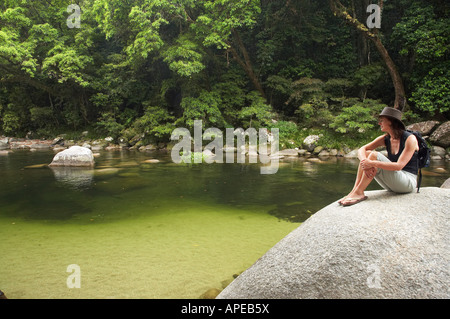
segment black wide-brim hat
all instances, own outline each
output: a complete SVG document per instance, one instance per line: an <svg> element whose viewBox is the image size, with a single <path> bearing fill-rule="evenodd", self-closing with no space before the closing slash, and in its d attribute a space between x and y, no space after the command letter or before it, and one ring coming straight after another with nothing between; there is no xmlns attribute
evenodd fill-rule
<svg viewBox="0 0 450 319"><path fill-rule="evenodd" d="M390 107L385 107L379 115L379 117L383 116L398 121L401 125L404 131L405 129L405 125L402 121L401 119L402 117L402 113L400 110Z"/></svg>

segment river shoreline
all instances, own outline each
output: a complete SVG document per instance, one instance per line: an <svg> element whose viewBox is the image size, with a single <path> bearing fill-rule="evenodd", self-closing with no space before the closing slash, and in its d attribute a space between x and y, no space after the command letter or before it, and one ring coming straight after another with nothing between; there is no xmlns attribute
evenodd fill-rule
<svg viewBox="0 0 450 319"><path fill-rule="evenodd" d="M6 155L10 152L16 150L28 150L32 152L42 150L52 150L56 153L66 149L72 146L82 146L90 149L94 152L103 151L128 151L151 152L155 151L170 152L174 144L174 142L142 145L138 143L131 146L125 143L115 143L108 138L103 139L91 139L67 140L61 137L53 139L34 139L10 137L2 137L0 139L0 155ZM269 154L272 156L277 156L278 159L299 157L314 158L342 157L349 158L357 158L357 153L358 149L352 149L346 146L339 149L334 148L330 149L310 143L301 148L280 149L277 154ZM431 160L445 160L446 162L450 160L450 153L443 148L438 146L432 146ZM249 149L248 145L239 150L235 146L225 146L224 151L242 152L249 156Z"/></svg>

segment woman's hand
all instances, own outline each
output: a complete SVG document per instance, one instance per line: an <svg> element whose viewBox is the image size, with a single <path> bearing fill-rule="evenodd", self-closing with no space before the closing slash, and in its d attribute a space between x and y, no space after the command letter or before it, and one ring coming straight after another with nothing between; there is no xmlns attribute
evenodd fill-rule
<svg viewBox="0 0 450 319"><path fill-rule="evenodd" d="M364 170L364 174L369 178L374 178L377 172L377 169L374 167L371 168L366 170Z"/></svg>
<svg viewBox="0 0 450 319"><path fill-rule="evenodd" d="M375 176L377 172L377 168L374 166L375 162L376 161L371 160L366 158L361 161L361 167L363 170L366 177L371 178L375 177Z"/></svg>
<svg viewBox="0 0 450 319"><path fill-rule="evenodd" d="M375 167L375 161L371 160L367 158L361 161L361 166L363 170L367 170Z"/></svg>

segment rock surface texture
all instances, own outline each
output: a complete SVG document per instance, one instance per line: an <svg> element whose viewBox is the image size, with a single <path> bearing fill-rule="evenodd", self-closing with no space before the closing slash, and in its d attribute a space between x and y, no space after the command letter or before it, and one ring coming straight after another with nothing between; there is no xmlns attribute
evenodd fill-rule
<svg viewBox="0 0 450 319"><path fill-rule="evenodd" d="M408 130L417 131L422 135L425 136L430 134L437 125L439 125L439 122L437 121L425 121L423 122L415 123L410 125L406 127Z"/></svg>
<svg viewBox="0 0 450 319"><path fill-rule="evenodd" d="M450 189L450 178L448 178L441 186L441 188L443 188Z"/></svg>
<svg viewBox="0 0 450 319"><path fill-rule="evenodd" d="M384 190L376 191L367 191L368 199L353 206L343 207L335 202L320 210L284 238L221 292L217 298L221 299L312 298L450 298L450 274L450 238L449 225L450 189L431 187L421 188L420 193L396 194Z"/></svg>
<svg viewBox="0 0 450 319"><path fill-rule="evenodd" d="M432 143L433 143L439 146L446 148L450 146L450 121L448 121L438 127L432 134L430 139Z"/></svg>
<svg viewBox="0 0 450 319"><path fill-rule="evenodd" d="M60 152L55 155L51 164L48 165L51 167L67 166L74 167L94 167L94 157L92 151L88 148L83 147L79 146L73 146L68 149L64 150Z"/></svg>

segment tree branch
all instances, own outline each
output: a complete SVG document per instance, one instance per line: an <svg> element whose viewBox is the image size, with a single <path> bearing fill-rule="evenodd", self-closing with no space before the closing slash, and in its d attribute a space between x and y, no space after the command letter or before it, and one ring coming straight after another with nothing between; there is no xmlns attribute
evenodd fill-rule
<svg viewBox="0 0 450 319"><path fill-rule="evenodd" d="M354 26L358 31L363 33L366 37L371 38L376 38L377 36L376 34L372 32L363 24L349 14L345 6L341 4L339 0L330 0L330 6L332 10L334 15L341 17L350 25Z"/></svg>
<svg viewBox="0 0 450 319"><path fill-rule="evenodd" d="M37 89L42 90L54 96L58 96L58 92L49 86L44 84L39 81L32 78L28 76L18 73L14 70L13 70L8 66L4 64L0 64L0 69L3 69L5 71L6 75L11 75L5 79L4 75L0 78L0 82L4 83L13 82L23 83L31 86Z"/></svg>

